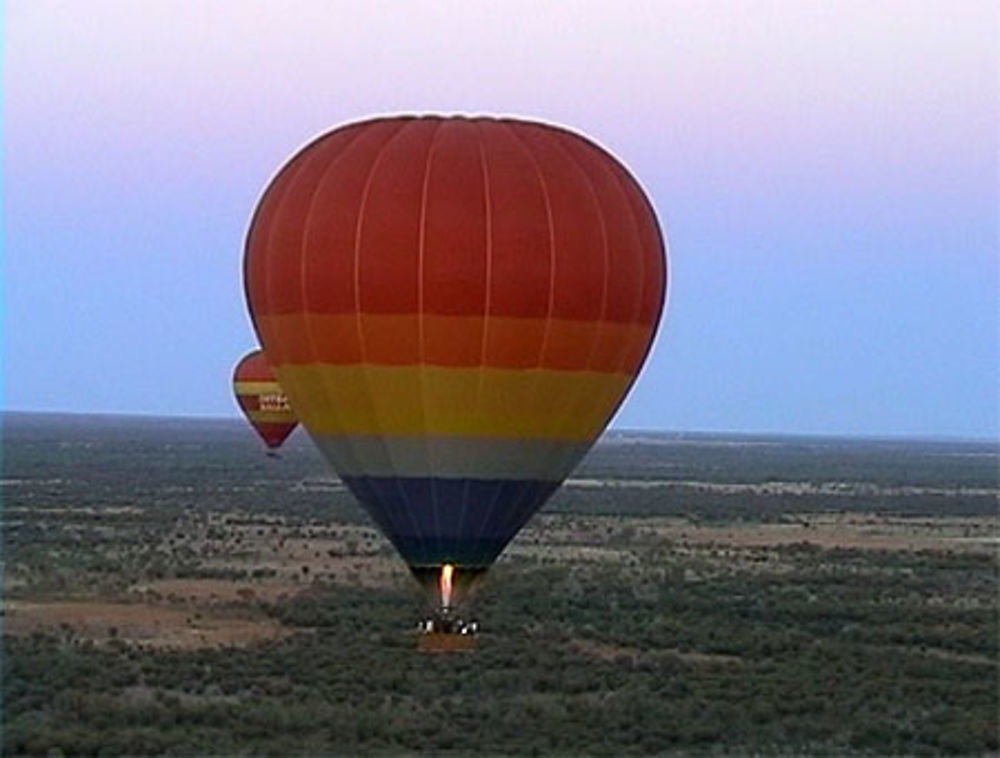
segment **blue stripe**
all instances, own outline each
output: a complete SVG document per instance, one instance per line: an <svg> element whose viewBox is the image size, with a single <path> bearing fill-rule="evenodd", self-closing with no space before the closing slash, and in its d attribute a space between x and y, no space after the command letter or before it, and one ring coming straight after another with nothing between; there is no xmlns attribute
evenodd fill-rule
<svg viewBox="0 0 1000 758"><path fill-rule="evenodd" d="M343 477L344 482L373 518L410 566L437 566L447 562L466 567L486 567L493 563L512 538L558 487L560 482L531 480L382 477Z"/></svg>

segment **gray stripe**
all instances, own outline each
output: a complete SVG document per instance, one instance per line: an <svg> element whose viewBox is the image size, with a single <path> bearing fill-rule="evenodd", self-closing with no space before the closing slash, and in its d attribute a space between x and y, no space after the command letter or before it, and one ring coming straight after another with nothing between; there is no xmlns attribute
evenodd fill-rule
<svg viewBox="0 0 1000 758"><path fill-rule="evenodd" d="M313 436L314 441L339 474L346 476L387 476L498 479L561 481L570 473L589 448L591 444L553 440L517 440L452 437L394 437L384 438L367 435L332 436Z"/></svg>

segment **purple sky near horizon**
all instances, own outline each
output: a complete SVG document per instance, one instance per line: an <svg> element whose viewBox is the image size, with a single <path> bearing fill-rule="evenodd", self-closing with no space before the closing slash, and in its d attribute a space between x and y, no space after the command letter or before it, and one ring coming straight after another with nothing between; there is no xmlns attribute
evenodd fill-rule
<svg viewBox="0 0 1000 758"><path fill-rule="evenodd" d="M659 213L670 245L670 301L655 349L615 426L669 430L990 437L998 435L999 249L1000 7L993 2L423 2L133 2L9 0L5 7L3 76L4 304L4 409L235 416L229 383L232 364L256 342L242 301L242 240L253 205L270 176L297 147L336 124L379 113L420 112L515 114L556 122L586 133L618 155L643 183Z"/></svg>

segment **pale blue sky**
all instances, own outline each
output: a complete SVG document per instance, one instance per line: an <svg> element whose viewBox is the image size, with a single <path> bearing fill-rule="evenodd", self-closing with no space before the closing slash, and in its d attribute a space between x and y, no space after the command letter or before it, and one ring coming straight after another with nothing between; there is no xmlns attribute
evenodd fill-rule
<svg viewBox="0 0 1000 758"><path fill-rule="evenodd" d="M375 114L405 111L515 114L555 121L587 133L622 157L648 189L670 239L672 280L667 314L654 353L615 425L650 429L913 435L995 436L998 432L998 119L1000 12L994 2L443 2L56 2L8 1L4 21L4 401L5 409L235 416L229 388L230 366L255 343L241 294L242 237L254 203L272 172L301 144L338 123Z"/></svg>

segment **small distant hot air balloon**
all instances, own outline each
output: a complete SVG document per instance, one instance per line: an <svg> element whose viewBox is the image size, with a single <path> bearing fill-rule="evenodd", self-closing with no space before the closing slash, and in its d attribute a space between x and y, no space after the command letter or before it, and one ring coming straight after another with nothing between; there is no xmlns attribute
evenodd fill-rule
<svg viewBox="0 0 1000 758"><path fill-rule="evenodd" d="M265 355L260 349L249 353L238 362L233 372L233 387L237 402L250 423L269 449L268 455L276 456L275 450L279 448L296 427L298 422L279 383L275 378Z"/></svg>
<svg viewBox="0 0 1000 758"><path fill-rule="evenodd" d="M442 117L394 117L349 124L321 136L291 158L266 188L247 233L244 269L248 305L260 340L298 416L326 458L442 607L454 606L574 468L610 420L636 378L652 342L663 308L666 279L665 247L654 213L640 186L615 158L586 138L555 126L510 119Z"/></svg>

